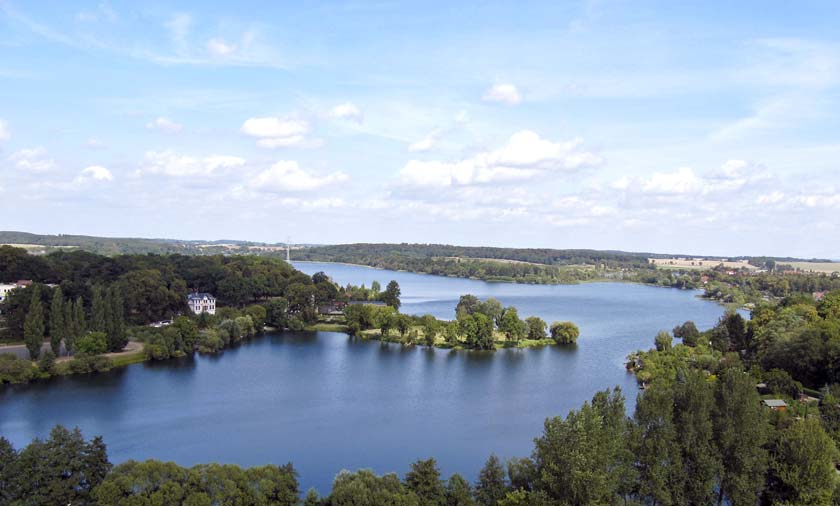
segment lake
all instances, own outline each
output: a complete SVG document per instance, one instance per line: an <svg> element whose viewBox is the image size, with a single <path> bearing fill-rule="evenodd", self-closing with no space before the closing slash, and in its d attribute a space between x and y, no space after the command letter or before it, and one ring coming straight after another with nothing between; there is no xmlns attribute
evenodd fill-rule
<svg viewBox="0 0 840 506"><path fill-rule="evenodd" d="M278 332L256 337L219 355L134 365L105 374L62 377L47 382L0 388L0 432L19 449L34 437L45 437L53 425L79 426L86 436L104 435L112 462L152 458L188 465L212 461L245 465L295 463L303 487L328 492L334 475L342 469L372 468L377 472L406 472L410 463L419 458L436 457L445 476L458 471L472 481L491 451L501 457L528 456L546 417L566 414L601 389L620 385L632 407L637 391L635 379L624 370L623 359L635 349L651 347L655 333L691 319L702 329L712 326L723 313L722 306L697 298L698 292L616 283L547 286L495 283L398 272L337 264L295 263L296 267L308 273L324 271L340 284L398 281L402 289L403 312L453 318L455 305L461 293L494 298L518 308L521 317L536 315L548 321L572 320L582 329L576 348L507 349L494 352L454 351L357 340L336 332Z"/></svg>

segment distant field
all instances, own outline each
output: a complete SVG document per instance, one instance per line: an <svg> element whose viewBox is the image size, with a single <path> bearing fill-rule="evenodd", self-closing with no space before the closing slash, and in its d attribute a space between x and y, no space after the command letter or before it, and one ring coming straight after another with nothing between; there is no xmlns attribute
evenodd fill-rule
<svg viewBox="0 0 840 506"><path fill-rule="evenodd" d="M654 265L658 268L671 269L708 269L721 266L732 269L736 269L745 268L753 271L756 267L744 262L739 262L713 259L693 258L648 258L650 264Z"/></svg>
<svg viewBox="0 0 840 506"><path fill-rule="evenodd" d="M830 274L835 272L840 273L840 262L789 262L785 263L780 263L780 265L789 265L796 269L813 272Z"/></svg>

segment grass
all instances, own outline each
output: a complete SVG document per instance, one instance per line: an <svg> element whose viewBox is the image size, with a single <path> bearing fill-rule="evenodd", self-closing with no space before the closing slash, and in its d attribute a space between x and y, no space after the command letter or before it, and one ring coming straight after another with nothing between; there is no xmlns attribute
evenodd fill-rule
<svg viewBox="0 0 840 506"><path fill-rule="evenodd" d="M348 328L345 324L337 323L318 322L314 324L306 326L305 329L307 331L316 331L339 332L347 332Z"/></svg>
<svg viewBox="0 0 840 506"><path fill-rule="evenodd" d="M840 272L840 262L789 262L785 263L781 263L778 265L788 265L798 270L820 273L830 274L836 272Z"/></svg>
<svg viewBox="0 0 840 506"><path fill-rule="evenodd" d="M114 367L121 367L129 365L146 361L146 358L144 350L141 350L133 353L116 356L111 358L113 363Z"/></svg>

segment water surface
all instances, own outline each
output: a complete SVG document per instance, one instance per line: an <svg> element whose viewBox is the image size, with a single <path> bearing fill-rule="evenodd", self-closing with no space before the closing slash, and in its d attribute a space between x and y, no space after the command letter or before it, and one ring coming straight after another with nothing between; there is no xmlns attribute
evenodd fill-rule
<svg viewBox="0 0 840 506"><path fill-rule="evenodd" d="M446 475L457 471L472 479L491 451L503 457L528 455L545 417L565 414L601 389L621 385L631 406L637 392L633 377L625 372L622 361L629 352L650 346L656 332L692 318L701 329L713 325L723 312L721 306L696 298L697 292L612 283L548 286L482 282L332 264L300 263L295 266L308 273L324 270L340 283L400 282L404 312L452 318L459 294L495 297L519 308L521 316L537 315L546 320L573 320L582 329L578 346L490 352L459 352L355 340L341 333L270 333L217 355L134 365L107 374L63 377L47 382L0 388L0 433L20 448L34 437L45 437L54 423L80 427L86 435L103 434L113 462L154 457L187 465L211 461L251 465L292 462L300 472L302 486L326 491L338 470L368 467L378 472L405 472L413 460L434 456Z"/></svg>

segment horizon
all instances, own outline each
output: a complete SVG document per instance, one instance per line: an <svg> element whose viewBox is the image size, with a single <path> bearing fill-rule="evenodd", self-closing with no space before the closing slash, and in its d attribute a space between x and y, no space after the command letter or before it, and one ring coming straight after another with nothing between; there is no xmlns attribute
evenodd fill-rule
<svg viewBox="0 0 840 506"><path fill-rule="evenodd" d="M840 248L840 126L831 110L840 110L840 34L836 33L837 4L825 1L802 6L777 2L683 4L599 2L411 6L397 3L300 5L189 3L173 9L166 3L96 2L47 6L0 0L0 86L0 206L5 228L36 233L141 238L247 237L241 241L283 243L289 236L297 244L402 243L647 252L688 251L697 256L759 256L837 259Z"/></svg>

